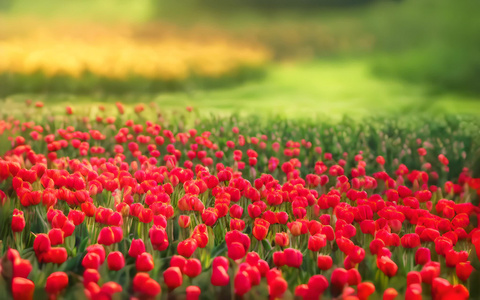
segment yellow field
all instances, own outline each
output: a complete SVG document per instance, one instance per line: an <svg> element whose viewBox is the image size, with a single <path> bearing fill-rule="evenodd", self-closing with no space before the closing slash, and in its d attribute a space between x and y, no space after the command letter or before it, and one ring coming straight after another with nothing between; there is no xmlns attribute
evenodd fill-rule
<svg viewBox="0 0 480 300"><path fill-rule="evenodd" d="M266 63L271 55L264 47L231 40L219 34L209 34L201 31L185 33L171 28L163 28L159 25L148 28L135 28L127 26L107 27L93 24L51 24L41 27L37 24L29 26L27 31L24 24L18 27L11 23L8 27L12 30L0 30L0 73L8 73L26 75L41 73L51 78L58 75L78 78L87 73L111 79L125 79L131 77L165 80L183 80L192 76L208 77L213 78L232 73L241 68L258 67Z"/></svg>

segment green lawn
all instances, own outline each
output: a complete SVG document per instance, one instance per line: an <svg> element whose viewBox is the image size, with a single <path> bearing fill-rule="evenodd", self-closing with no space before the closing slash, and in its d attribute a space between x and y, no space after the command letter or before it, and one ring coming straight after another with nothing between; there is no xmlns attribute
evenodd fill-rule
<svg viewBox="0 0 480 300"><path fill-rule="evenodd" d="M24 99L30 98L35 101L44 101L47 107L62 111L67 104L78 110L90 110L93 117L97 114L96 104L102 103L111 108L117 100L129 105L154 102L167 110L183 109L190 104L205 115L212 113L226 114L237 113L245 115L253 113L268 117L282 116L293 118L325 117L337 119L346 114L354 118L375 115L398 114L427 114L450 113L480 115L480 99L456 94L431 94L422 86L408 85L399 81L379 78L370 73L368 61L362 60L325 61L272 65L265 79L230 88L211 90L194 89L190 92L183 92L163 94L112 96L36 95L16 95L3 99L2 112L18 113L22 111Z"/></svg>

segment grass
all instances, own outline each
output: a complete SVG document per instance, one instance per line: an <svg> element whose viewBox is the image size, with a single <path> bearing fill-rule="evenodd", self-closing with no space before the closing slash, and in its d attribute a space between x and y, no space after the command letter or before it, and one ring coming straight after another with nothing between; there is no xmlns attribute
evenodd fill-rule
<svg viewBox="0 0 480 300"><path fill-rule="evenodd" d="M90 110L93 117L97 114L96 105L100 104L113 108L114 102L119 101L131 106L140 103L154 102L161 108L172 110L182 110L190 104L204 114L214 113L224 115L234 113L242 115L256 114L264 117L311 118L317 117L335 119L341 119L345 114L355 119L373 115L408 114L472 114L480 116L480 102L478 98L453 94L432 94L425 86L408 84L392 79L384 79L371 74L368 60L355 60L321 61L271 65L265 79L226 89L193 89L175 93L153 94L127 94L120 96L105 96L99 95L85 96L52 94L48 95L15 95L3 99L2 112L21 113L24 99L30 98L34 101L44 101L49 109L64 111L66 105L70 105L77 110Z"/></svg>
<svg viewBox="0 0 480 300"><path fill-rule="evenodd" d="M141 22L151 17L151 11L150 0L123 1L113 0L93 0L71 1L47 0L34 1L28 0L1 0L9 3L5 8L9 16L17 17L28 16L40 16L51 19L88 20L102 21L107 23L112 22L124 21L131 22Z"/></svg>

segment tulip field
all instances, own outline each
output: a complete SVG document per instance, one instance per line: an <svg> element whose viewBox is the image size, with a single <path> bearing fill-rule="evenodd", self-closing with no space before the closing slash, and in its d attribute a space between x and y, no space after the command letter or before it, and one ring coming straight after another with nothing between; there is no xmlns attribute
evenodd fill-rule
<svg viewBox="0 0 480 300"><path fill-rule="evenodd" d="M232 116L202 116L193 106L174 112L141 104L130 106L117 103L115 112L101 106L91 114L78 112L67 106L62 114L50 112L48 104L28 100L22 113L14 116L0 110L0 246L1 256L0 299L360 299L480 299L480 265L480 120L472 116L450 116L422 119L405 116L342 121L269 119Z"/></svg>

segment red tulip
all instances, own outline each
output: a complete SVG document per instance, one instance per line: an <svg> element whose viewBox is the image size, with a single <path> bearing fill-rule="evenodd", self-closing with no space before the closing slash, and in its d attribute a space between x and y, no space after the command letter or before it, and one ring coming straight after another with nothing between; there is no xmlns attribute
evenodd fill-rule
<svg viewBox="0 0 480 300"><path fill-rule="evenodd" d="M440 264L436 262L430 262L426 264L425 264L420 272L422 278L422 282L426 283L431 285L434 279L437 278L440 274Z"/></svg>
<svg viewBox="0 0 480 300"><path fill-rule="evenodd" d="M193 258L192 259L188 259L182 269L181 267L180 270L183 270L183 273L189 277L192 278L197 277L202 271L202 266L200 260Z"/></svg>
<svg viewBox="0 0 480 300"><path fill-rule="evenodd" d="M473 270L473 268L470 263L469 261L465 262L459 262L456 266L456 273L459 279L463 281L467 281L471 274Z"/></svg>
<svg viewBox="0 0 480 300"><path fill-rule="evenodd" d="M362 282L364 283L360 283L357 288L357 295L360 300L365 300L369 298L369 296L375 292L375 287L372 283L368 282Z"/></svg>
<svg viewBox="0 0 480 300"><path fill-rule="evenodd" d="M431 259L430 249L421 247L419 248L418 248L415 254L415 260L416 264L420 265L424 265L430 261Z"/></svg>
<svg viewBox="0 0 480 300"><path fill-rule="evenodd" d="M347 285L348 281L348 271L342 268L337 268L333 270L331 277L331 284L332 296L336 296L340 295L343 291L344 287Z"/></svg>
<svg viewBox="0 0 480 300"><path fill-rule="evenodd" d="M136 267L137 271L142 272L147 272L151 271L154 267L154 263L152 255L147 252L144 252L137 257L136 262Z"/></svg>
<svg viewBox="0 0 480 300"><path fill-rule="evenodd" d="M200 296L201 292L200 288L197 286L188 286L186 289L186 300L198 300Z"/></svg>
<svg viewBox="0 0 480 300"><path fill-rule="evenodd" d="M269 295L274 298L279 298L283 296L288 287L288 283L280 276L278 276L268 282L269 290Z"/></svg>
<svg viewBox="0 0 480 300"><path fill-rule="evenodd" d="M173 255L170 261L170 267L179 267L180 270L183 270L185 265L187 261L188 260L184 257L179 255Z"/></svg>
<svg viewBox="0 0 480 300"><path fill-rule="evenodd" d="M152 297L156 296L161 292L161 288L159 284L146 273L137 273L134 278L133 281L133 290L138 293Z"/></svg>
<svg viewBox="0 0 480 300"><path fill-rule="evenodd" d="M411 284L413 285L409 285L406 290L405 299L418 300L422 300L422 286L419 284Z"/></svg>
<svg viewBox="0 0 480 300"><path fill-rule="evenodd" d="M32 266L29 260L23 259L18 256L12 261L13 273L13 277L18 277L27 278L31 271L32 270Z"/></svg>
<svg viewBox="0 0 480 300"><path fill-rule="evenodd" d="M133 239L132 241L128 252L129 256L136 258L141 254L145 252L145 247L144 243L142 239Z"/></svg>
<svg viewBox="0 0 480 300"><path fill-rule="evenodd" d="M347 270L348 280L348 284L349 286L353 286L358 285L361 281L362 279L360 274L358 270L354 268Z"/></svg>
<svg viewBox="0 0 480 300"><path fill-rule="evenodd" d="M212 271L211 280L211 284L215 286L223 286L228 285L230 280L227 270L224 266L220 265L218 266L213 266Z"/></svg>
<svg viewBox="0 0 480 300"><path fill-rule="evenodd" d="M101 230L98 237L98 243L104 245L108 246L114 244L115 242L115 238L114 233L111 228L112 227L105 227L101 229Z"/></svg>
<svg viewBox="0 0 480 300"><path fill-rule="evenodd" d="M19 209L14 209L12 218L11 227L11 228L13 232L22 232L25 226L25 222L24 215L23 211L17 210Z"/></svg>
<svg viewBox="0 0 480 300"><path fill-rule="evenodd" d="M189 238L183 241L178 244L177 249L178 254L183 256L187 258L192 256L197 247L197 242L196 240L192 238Z"/></svg>
<svg viewBox="0 0 480 300"><path fill-rule="evenodd" d="M68 278L67 274L63 272L53 272L47 279L45 289L47 293L52 294L57 294L67 287L69 281Z"/></svg>
<svg viewBox="0 0 480 300"><path fill-rule="evenodd" d="M308 242L308 249L311 251L316 252L320 251L320 249L326 246L327 242L326 237L324 234L318 233L317 234L310 236Z"/></svg>
<svg viewBox="0 0 480 300"><path fill-rule="evenodd" d="M329 284L326 278L322 275L315 275L311 277L310 278L308 282L308 289L314 293L317 297L323 294L326 289L328 288Z"/></svg>
<svg viewBox="0 0 480 300"><path fill-rule="evenodd" d="M437 254L445 256L449 250L450 251L453 247L453 245L451 240L443 236L441 237L437 237L435 240L435 249L437 253Z"/></svg>
<svg viewBox="0 0 480 300"><path fill-rule="evenodd" d="M118 251L113 251L115 252L112 252L108 255L107 260L108 268L111 270L116 271L120 270L124 267L125 263L125 261L124 257L122 253Z"/></svg>
<svg viewBox="0 0 480 300"><path fill-rule="evenodd" d="M422 277L420 273L421 272L414 271L410 271L407 275L407 286L408 286L412 284L421 284L422 282Z"/></svg>
<svg viewBox="0 0 480 300"><path fill-rule="evenodd" d="M185 215L180 215L178 221L178 223L180 227L185 228L189 227L191 221L189 216Z"/></svg>
<svg viewBox="0 0 480 300"><path fill-rule="evenodd" d="M284 266L286 263L285 255L283 251L273 252L273 261L275 265L275 266L280 267Z"/></svg>
<svg viewBox="0 0 480 300"><path fill-rule="evenodd" d="M287 247L289 244L289 238L287 233L285 232L279 232L281 233L276 233L275 240L275 244L281 247Z"/></svg>
<svg viewBox="0 0 480 300"><path fill-rule="evenodd" d="M66 249L62 247L58 247L54 248L51 248L48 252L43 254L42 257L42 261L44 262L57 264L59 265L63 263L67 260L68 256Z"/></svg>
<svg viewBox="0 0 480 300"><path fill-rule="evenodd" d="M100 256L96 253L92 252L88 252L85 256L82 261L82 266L86 269L94 269L98 270L98 269L101 264Z"/></svg>
<svg viewBox="0 0 480 300"><path fill-rule="evenodd" d="M237 260L242 258L245 256L246 252L245 248L243 244L239 242L232 242L227 246L228 248L228 257L234 260Z"/></svg>
<svg viewBox="0 0 480 300"><path fill-rule="evenodd" d="M290 267L298 268L302 265L303 259L303 255L299 250L291 248L288 248L284 250L284 252L286 265Z"/></svg>
<svg viewBox="0 0 480 300"><path fill-rule="evenodd" d="M23 278L19 277L15 277L14 279L13 277L11 288L12 286L12 295L14 300L28 300L33 299L33 295L35 287L34 283L30 280Z"/></svg>
<svg viewBox="0 0 480 300"><path fill-rule="evenodd" d="M325 271L328 270L332 267L333 263L331 256L325 255L319 255L317 259L317 264L318 268Z"/></svg>
<svg viewBox="0 0 480 300"><path fill-rule="evenodd" d="M100 276L99 272L95 269L86 269L83 274L83 283L85 287L91 282L98 283Z"/></svg>
<svg viewBox="0 0 480 300"><path fill-rule="evenodd" d="M401 243L404 248L415 248L419 246L420 246L420 239L419 235L415 233L410 233L412 234L405 234L401 239Z"/></svg>
<svg viewBox="0 0 480 300"><path fill-rule="evenodd" d="M384 291L383 298L381 299L386 300L396 300L394 299L398 296L398 292L393 288L388 288Z"/></svg>
<svg viewBox="0 0 480 300"><path fill-rule="evenodd" d="M263 219L257 218L254 222L253 232L252 232L255 238L260 241L264 239L265 239L266 235L267 235L270 224L269 222Z"/></svg>
<svg viewBox="0 0 480 300"><path fill-rule="evenodd" d="M59 245L64 243L64 234L62 230L58 228L54 228L50 230L48 234L52 246Z"/></svg>
<svg viewBox="0 0 480 300"><path fill-rule="evenodd" d="M106 254L105 255L105 250L103 246L98 244L96 244L88 246L86 250L90 253L91 252L98 254L98 255L100 259L100 264L103 264L105 260Z"/></svg>
<svg viewBox="0 0 480 300"><path fill-rule="evenodd" d="M164 281L168 288L172 290L182 285L183 281L182 273L180 269L177 267L169 267L168 269L164 271L163 275Z"/></svg>
<svg viewBox="0 0 480 300"><path fill-rule="evenodd" d="M48 235L42 233L37 235L34 241L33 247L35 252L37 255L48 252L49 251L51 247L51 243Z"/></svg>
<svg viewBox="0 0 480 300"><path fill-rule="evenodd" d="M383 256L379 258L377 258L377 266L386 276L391 277L395 276L398 270L398 266L388 257L387 256Z"/></svg>
<svg viewBox="0 0 480 300"><path fill-rule="evenodd" d="M243 295L250 291L252 284L248 273L244 271L239 271L235 276L234 282L235 294L239 295Z"/></svg>

